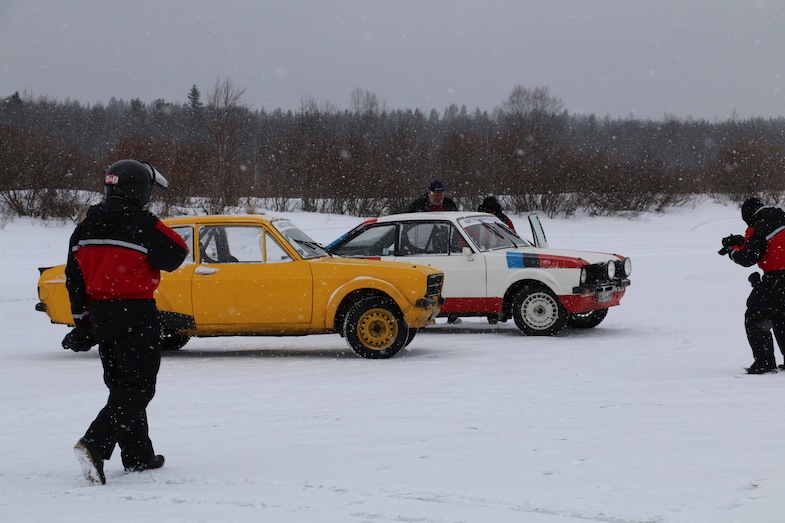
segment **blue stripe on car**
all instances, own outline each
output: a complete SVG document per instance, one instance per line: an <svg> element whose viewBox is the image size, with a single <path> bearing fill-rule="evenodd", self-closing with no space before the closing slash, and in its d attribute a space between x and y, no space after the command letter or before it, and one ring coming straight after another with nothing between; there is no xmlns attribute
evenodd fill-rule
<svg viewBox="0 0 785 523"><path fill-rule="evenodd" d="M518 252L508 252L506 255L507 264L508 268L514 269L517 268L527 268L538 267L540 266L538 254L529 254Z"/></svg>

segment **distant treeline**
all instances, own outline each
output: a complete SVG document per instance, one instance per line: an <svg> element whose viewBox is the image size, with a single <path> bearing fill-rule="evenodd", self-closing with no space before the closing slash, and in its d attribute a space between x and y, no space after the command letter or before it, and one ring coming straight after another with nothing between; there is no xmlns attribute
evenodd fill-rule
<svg viewBox="0 0 785 523"><path fill-rule="evenodd" d="M351 93L350 108L342 111L306 98L297 112L252 110L242 103L243 92L224 79L204 99L194 85L185 103L110 100L107 105L86 106L74 101L26 100L17 93L0 100L0 216L76 217L88 203L79 199L84 190L100 192L104 168L120 158L136 158L152 163L170 179L170 191L154 193L160 207L173 213L197 196L206 213L236 208L249 198L264 199L275 210L302 210L370 216L402 211L435 177L443 180L451 197L464 209L475 209L485 194L501 195L509 212L541 211L552 216L584 212L601 215L633 214L679 204L694 194L730 194L736 201L756 193L778 201L785 188L785 118L718 121L613 119L569 114L547 88L514 87L508 99L491 113L454 106L427 114L417 110L386 110L373 93L358 89Z"/></svg>

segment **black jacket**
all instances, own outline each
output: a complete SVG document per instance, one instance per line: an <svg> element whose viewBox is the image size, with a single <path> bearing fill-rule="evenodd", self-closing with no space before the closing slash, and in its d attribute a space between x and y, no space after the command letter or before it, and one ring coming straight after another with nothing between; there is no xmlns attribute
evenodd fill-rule
<svg viewBox="0 0 785 523"><path fill-rule="evenodd" d="M742 245L731 248L729 255L734 262L745 267L749 267L757 263L762 270L766 273L774 271L785 270L785 211L779 208L769 207L762 207L748 221L749 226L745 234L744 241Z"/></svg>
<svg viewBox="0 0 785 523"><path fill-rule="evenodd" d="M70 239L66 270L66 284L75 321L79 326L88 316L89 299L152 299L160 279L160 270L171 271L177 268L187 256L188 249L181 237L152 214L122 199L108 198L89 208L86 219L76 227Z"/></svg>
<svg viewBox="0 0 785 523"><path fill-rule="evenodd" d="M457 206L453 200L445 196L441 206L434 206L430 204L427 192L420 197L413 201L410 206L409 212L447 211L456 211L458 210Z"/></svg>

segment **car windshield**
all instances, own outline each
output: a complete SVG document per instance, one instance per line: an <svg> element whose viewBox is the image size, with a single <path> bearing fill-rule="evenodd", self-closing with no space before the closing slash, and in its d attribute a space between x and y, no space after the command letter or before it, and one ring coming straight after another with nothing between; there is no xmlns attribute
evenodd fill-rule
<svg viewBox="0 0 785 523"><path fill-rule="evenodd" d="M321 245L312 239L305 233L299 229L289 220L282 219L272 221L273 226L282 234L304 259L326 257L330 256Z"/></svg>
<svg viewBox="0 0 785 523"><path fill-rule="evenodd" d="M474 242L480 251L484 251L532 246L532 244L519 236L514 232L493 216L482 217L478 216L459 219L459 223L466 233Z"/></svg>

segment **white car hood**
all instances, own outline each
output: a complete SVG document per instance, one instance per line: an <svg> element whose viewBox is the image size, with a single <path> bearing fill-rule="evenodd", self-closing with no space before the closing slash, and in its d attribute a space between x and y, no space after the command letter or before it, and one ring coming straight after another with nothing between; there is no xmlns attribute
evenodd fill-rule
<svg viewBox="0 0 785 523"><path fill-rule="evenodd" d="M514 257L518 252L522 255L545 257L559 257L584 260L590 264L599 263L603 263L612 260L616 261L620 258L617 254L603 253L588 251L530 247L522 247L522 248L491 251L484 253L486 255L506 257L511 253Z"/></svg>

